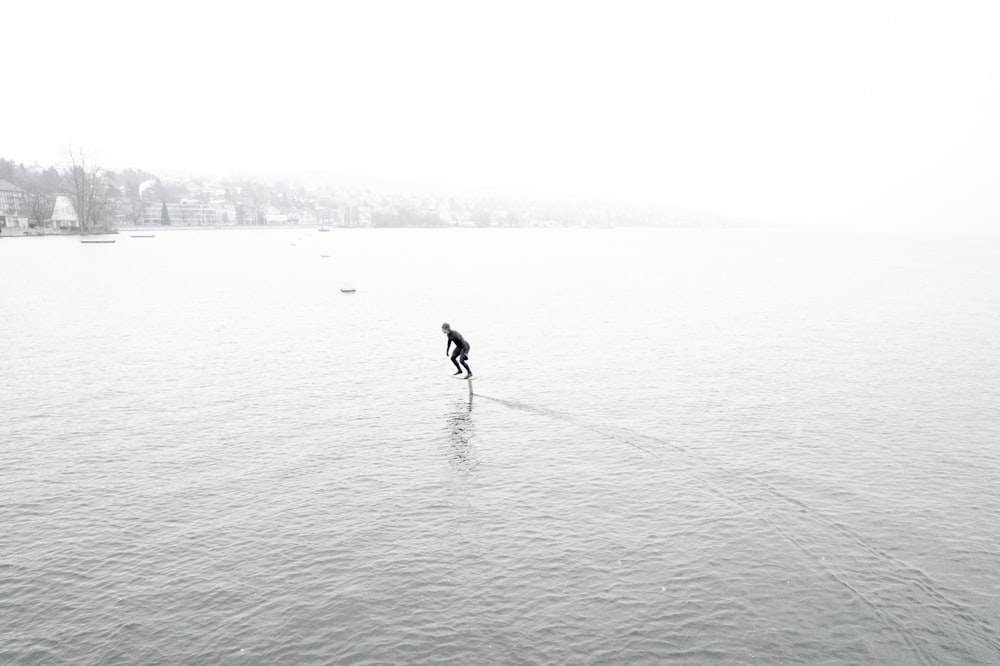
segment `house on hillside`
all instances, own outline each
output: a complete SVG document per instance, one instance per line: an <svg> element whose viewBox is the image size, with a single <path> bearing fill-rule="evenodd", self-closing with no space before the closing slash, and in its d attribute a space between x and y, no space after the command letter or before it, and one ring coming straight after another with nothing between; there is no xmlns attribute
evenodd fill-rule
<svg viewBox="0 0 1000 666"><path fill-rule="evenodd" d="M66 229L74 229L79 227L79 222L78 217L72 202L67 195L60 194L56 196L52 216L49 222L53 228Z"/></svg>
<svg viewBox="0 0 1000 666"><path fill-rule="evenodd" d="M0 228L19 228L23 229L28 227L28 220L24 211L24 194L20 187L8 181L0 179Z"/></svg>

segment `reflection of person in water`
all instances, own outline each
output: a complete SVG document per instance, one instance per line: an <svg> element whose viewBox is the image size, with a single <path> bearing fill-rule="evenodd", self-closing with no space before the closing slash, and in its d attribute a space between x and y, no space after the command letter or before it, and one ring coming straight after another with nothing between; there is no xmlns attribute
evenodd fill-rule
<svg viewBox="0 0 1000 666"><path fill-rule="evenodd" d="M455 409L449 417L448 422L450 434L448 456L451 463L457 468L463 471L470 471L479 465L475 453L475 448L470 442L475 435L474 423L471 418L472 402L463 400L457 404Z"/></svg>

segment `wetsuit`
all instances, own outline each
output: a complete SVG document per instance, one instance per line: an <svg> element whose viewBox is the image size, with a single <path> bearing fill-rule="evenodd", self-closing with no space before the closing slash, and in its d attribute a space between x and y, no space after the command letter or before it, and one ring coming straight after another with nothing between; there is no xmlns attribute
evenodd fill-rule
<svg viewBox="0 0 1000 666"><path fill-rule="evenodd" d="M454 342L455 348L451 355L451 360L456 367L460 373L463 365L468 374L471 376L471 370L467 363L468 354L471 348L469 344L457 330L449 330L447 336L446 355ZM462 365L458 365L460 360Z"/></svg>

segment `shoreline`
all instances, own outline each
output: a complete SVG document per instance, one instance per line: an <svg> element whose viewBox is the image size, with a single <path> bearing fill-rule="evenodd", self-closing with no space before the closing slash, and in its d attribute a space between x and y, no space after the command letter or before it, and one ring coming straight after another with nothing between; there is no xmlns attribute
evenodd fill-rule
<svg viewBox="0 0 1000 666"><path fill-rule="evenodd" d="M6 229L2 230L0 238L60 236L76 236L111 235L149 231L195 231L204 230L227 231L252 230L376 230L399 229L422 230L449 229L472 230L506 230L510 229L539 230L564 229L573 230L646 229L740 229L744 227L701 226L697 225L661 226L639 225L601 226L528 225L513 227L480 227L469 225L425 226L395 226L377 227L373 226L355 227L324 225L196 225L185 226L173 225L146 225L142 226L119 227L115 229L80 231Z"/></svg>
<svg viewBox="0 0 1000 666"><path fill-rule="evenodd" d="M84 231L74 230L57 230L47 229L41 230L33 229L5 228L0 231L0 239L7 238L39 237L48 236L84 236L107 235L114 235L119 233L119 229L96 229Z"/></svg>

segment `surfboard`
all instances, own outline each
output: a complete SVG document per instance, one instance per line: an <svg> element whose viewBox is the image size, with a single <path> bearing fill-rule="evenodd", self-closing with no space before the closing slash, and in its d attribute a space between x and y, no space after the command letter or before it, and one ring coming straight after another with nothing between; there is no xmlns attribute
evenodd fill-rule
<svg viewBox="0 0 1000 666"><path fill-rule="evenodd" d="M453 379L470 380L470 381L478 378L477 374L472 376L472 377L467 378L466 376L462 375L457 375L451 374L453 375L450 375Z"/></svg>

